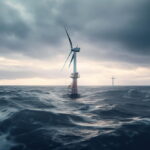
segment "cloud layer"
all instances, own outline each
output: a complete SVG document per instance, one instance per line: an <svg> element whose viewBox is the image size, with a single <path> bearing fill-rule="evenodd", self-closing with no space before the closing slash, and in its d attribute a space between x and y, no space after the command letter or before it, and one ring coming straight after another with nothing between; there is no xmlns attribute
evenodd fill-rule
<svg viewBox="0 0 150 150"><path fill-rule="evenodd" d="M30 0L16 0L12 1L8 0L2 0L0 3L0 48L3 53L7 51L13 52L17 52L22 53L26 55L34 56L36 52L41 54L41 49L45 52L46 56L47 47L58 46L66 38L64 34L62 27L64 24L68 25L71 30L72 36L76 35L75 40L80 40L80 43L89 41L93 44L102 45L106 47L109 45L115 53L117 48L130 53L138 53L144 55L150 54L150 28L149 30L150 22L149 16L150 12L150 0L125 0L127 1L119 0L92 0L94 1L88 0L61 0L63 1L55 0L46 0L42 1ZM58 54L57 47L52 51ZM59 51L60 53L65 51Z"/></svg>

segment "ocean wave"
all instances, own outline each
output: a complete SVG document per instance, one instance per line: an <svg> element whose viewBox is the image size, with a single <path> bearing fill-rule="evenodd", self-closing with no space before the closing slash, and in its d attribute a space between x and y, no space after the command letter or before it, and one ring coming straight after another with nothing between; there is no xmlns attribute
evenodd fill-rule
<svg viewBox="0 0 150 150"><path fill-rule="evenodd" d="M71 99L67 94L67 90L63 87L8 87L0 87L0 150L53 150L100 150L139 150L143 149L145 150L149 149L150 127L150 88L148 87L80 87L81 96L77 99Z"/></svg>

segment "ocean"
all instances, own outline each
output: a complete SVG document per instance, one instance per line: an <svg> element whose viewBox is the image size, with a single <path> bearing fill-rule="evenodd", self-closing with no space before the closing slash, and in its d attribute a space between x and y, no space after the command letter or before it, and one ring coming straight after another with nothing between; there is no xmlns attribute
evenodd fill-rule
<svg viewBox="0 0 150 150"><path fill-rule="evenodd" d="M83 86L79 87L80 97L76 99L71 99L67 94L68 91L66 87L62 86L1 86L0 89L0 150L150 150L150 87L146 86L119 86L113 87L105 86L101 87Z"/></svg>

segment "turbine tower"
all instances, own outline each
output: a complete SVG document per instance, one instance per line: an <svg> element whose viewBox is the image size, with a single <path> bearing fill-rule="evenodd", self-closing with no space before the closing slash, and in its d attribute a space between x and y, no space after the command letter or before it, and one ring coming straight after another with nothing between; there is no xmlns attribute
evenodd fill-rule
<svg viewBox="0 0 150 150"><path fill-rule="evenodd" d="M116 85L114 83L114 82L116 78L112 77L112 86Z"/></svg>
<svg viewBox="0 0 150 150"><path fill-rule="evenodd" d="M70 45L70 51L68 56L67 59L66 58L63 68L70 57L71 57L69 65L69 68L73 62L73 72L72 72L70 77L72 78L71 91L71 97L78 97L78 93L77 80L79 77L79 73L77 71L77 53L80 52L80 48L78 47L73 47L73 45L70 37L68 32L66 28L65 27L65 31L67 35Z"/></svg>

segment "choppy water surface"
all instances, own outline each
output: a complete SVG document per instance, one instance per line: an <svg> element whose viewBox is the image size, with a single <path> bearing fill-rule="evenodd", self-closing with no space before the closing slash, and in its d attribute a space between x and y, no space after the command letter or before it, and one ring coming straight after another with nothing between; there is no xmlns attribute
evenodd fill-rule
<svg viewBox="0 0 150 150"><path fill-rule="evenodd" d="M66 87L22 87L20 86L16 87L10 86L8 87L0 87L0 150L150 150L150 87L80 87L81 98L76 99L71 99L66 95L67 91Z"/></svg>

